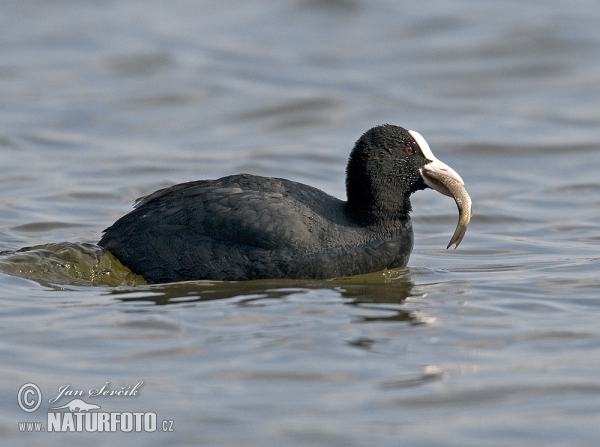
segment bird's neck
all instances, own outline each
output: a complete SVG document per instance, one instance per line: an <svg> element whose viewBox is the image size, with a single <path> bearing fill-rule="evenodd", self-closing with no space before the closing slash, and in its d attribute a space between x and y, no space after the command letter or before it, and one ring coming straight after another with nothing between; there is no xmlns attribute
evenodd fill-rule
<svg viewBox="0 0 600 447"><path fill-rule="evenodd" d="M356 221L364 225L391 226L395 226L409 219L409 214L412 209L409 196L399 196L394 197L380 198L376 196L370 196L370 200L366 201L360 201L352 200L351 195L346 203L346 208L349 215Z"/></svg>

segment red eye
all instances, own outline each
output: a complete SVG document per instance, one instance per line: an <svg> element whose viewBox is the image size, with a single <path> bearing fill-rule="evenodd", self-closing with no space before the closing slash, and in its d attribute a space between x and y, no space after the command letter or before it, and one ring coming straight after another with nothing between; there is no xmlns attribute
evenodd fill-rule
<svg viewBox="0 0 600 447"><path fill-rule="evenodd" d="M406 146L404 149L404 150L407 155L411 155L413 154L413 150L410 146Z"/></svg>

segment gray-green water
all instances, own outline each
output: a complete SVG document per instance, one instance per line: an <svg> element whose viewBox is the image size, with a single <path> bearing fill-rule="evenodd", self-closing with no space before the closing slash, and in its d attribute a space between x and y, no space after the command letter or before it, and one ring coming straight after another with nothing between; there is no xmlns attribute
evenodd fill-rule
<svg viewBox="0 0 600 447"><path fill-rule="evenodd" d="M436 156L460 172L473 199L474 217L459 249L445 250L457 221L453 200L428 190L413 195L415 248L407 269L337 280L230 283L203 282L165 285L107 285L101 274L91 283L45 257L18 266L6 255L0 263L0 435L3 445L36 445L365 446L595 446L600 438L600 221L600 5L589 1L310 1L4 1L0 22L0 251L67 242L91 251L103 229L131 209L134 199L169 184L242 172L292 178L343 198L345 161L353 143L368 127L387 122L414 129L425 135ZM50 402L63 386L84 391L83 401L101 406L100 412L153 412L169 432L68 433L20 432L19 422L46 422L52 408L70 402L72 395ZM23 412L16 400L20 387L28 382L40 387L43 402L35 412ZM143 380L135 396L88 396L90 388L130 389Z"/></svg>

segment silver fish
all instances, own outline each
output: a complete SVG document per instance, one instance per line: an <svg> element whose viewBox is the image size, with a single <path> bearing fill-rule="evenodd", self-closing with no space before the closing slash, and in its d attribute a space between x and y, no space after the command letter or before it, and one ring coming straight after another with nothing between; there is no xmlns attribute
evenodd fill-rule
<svg viewBox="0 0 600 447"><path fill-rule="evenodd" d="M438 185L446 189L456 202L459 212L459 220L455 231L447 247L447 250L452 244L456 244L454 248L458 247L464 236L472 216L472 202L470 197L463 185L453 178L436 171L423 171L423 174Z"/></svg>

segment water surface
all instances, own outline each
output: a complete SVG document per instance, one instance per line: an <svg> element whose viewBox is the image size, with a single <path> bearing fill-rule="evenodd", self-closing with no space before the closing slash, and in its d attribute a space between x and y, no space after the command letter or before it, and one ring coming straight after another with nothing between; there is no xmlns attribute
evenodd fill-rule
<svg viewBox="0 0 600 447"><path fill-rule="evenodd" d="M53 243L92 248L106 226L131 209L135 198L175 183L242 172L288 178L313 185L343 199L345 162L354 141L371 126L387 122L418 130L426 137L436 156L460 172L473 199L474 218L458 250L445 250L456 223L456 207L451 200L430 190L413 195L415 246L408 268L328 281L197 282L163 285L73 279L72 267L53 264L51 256L0 266L1 339L0 394L0 435L7 445L85 445L320 446L532 446L597 445L600 415L599 244L600 86L600 6L588 1L517 2L349 0L261 1L5 1L0 25L0 252ZM20 433L17 422L45 421L51 400L66 383L74 390L131 387L142 381L138 396L83 398L109 412L155 412L159 420L174 421L172 433ZM38 384L44 398L39 410L26 414L17 404L17 392L24 383Z"/></svg>

